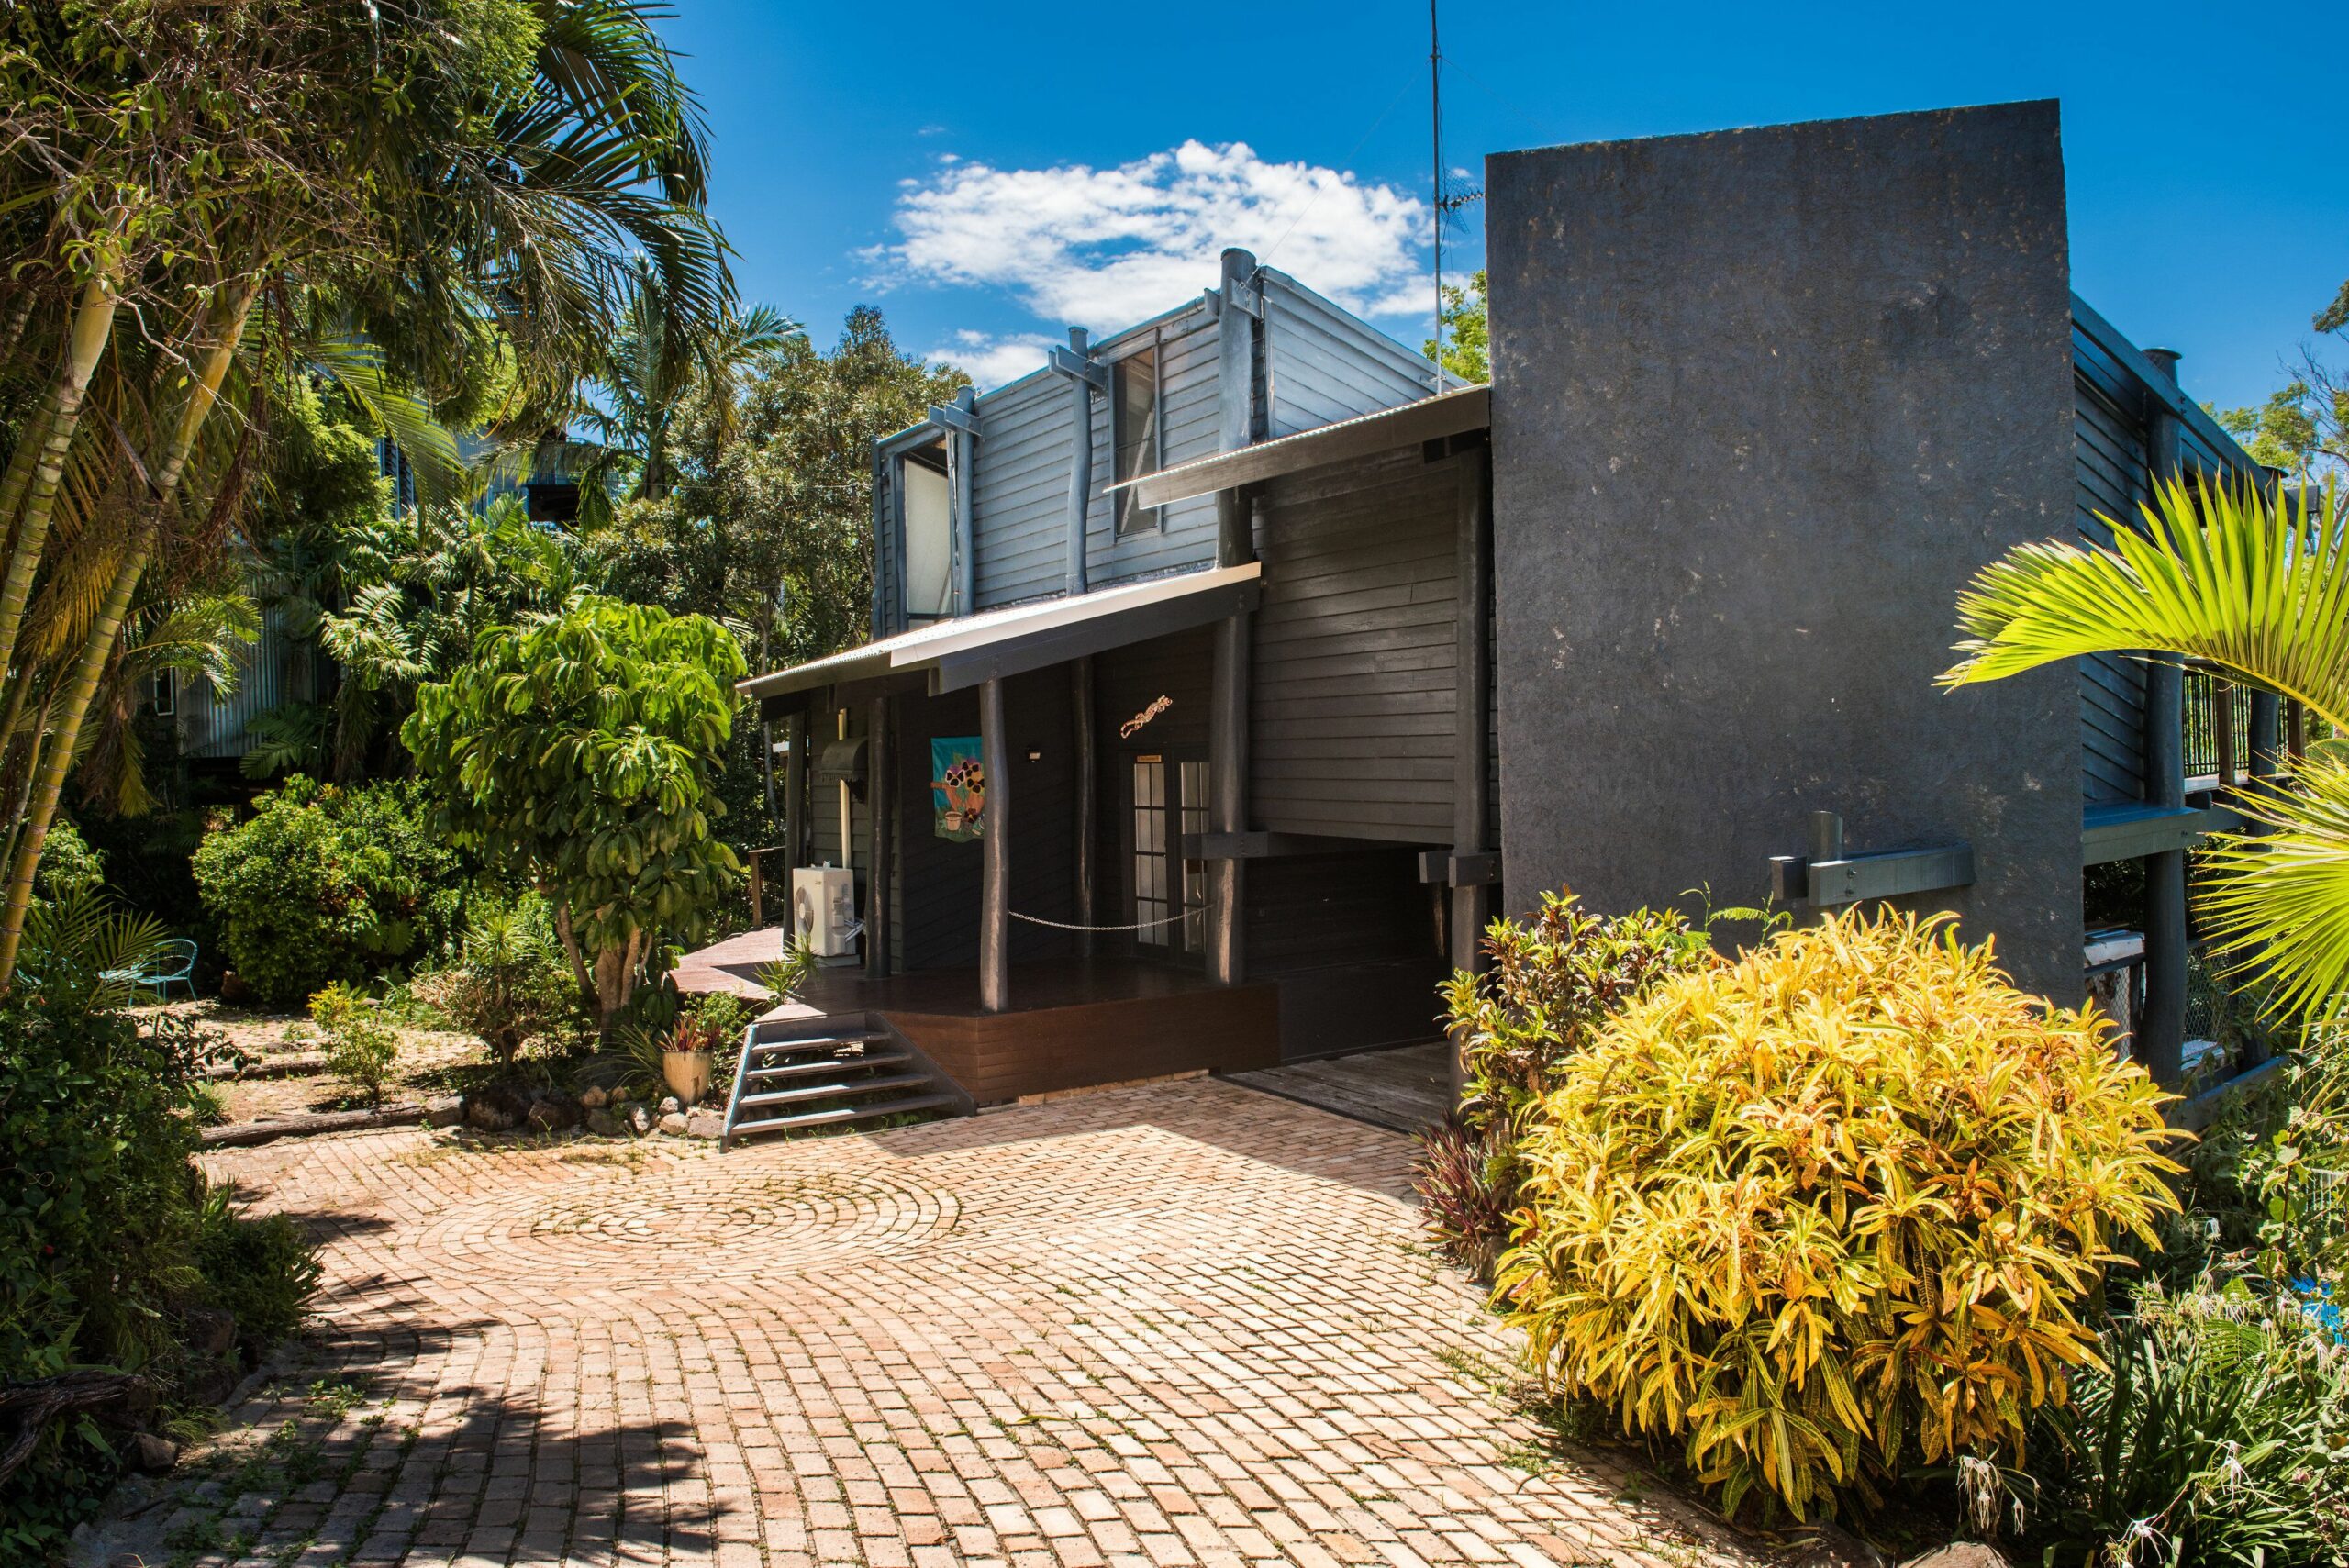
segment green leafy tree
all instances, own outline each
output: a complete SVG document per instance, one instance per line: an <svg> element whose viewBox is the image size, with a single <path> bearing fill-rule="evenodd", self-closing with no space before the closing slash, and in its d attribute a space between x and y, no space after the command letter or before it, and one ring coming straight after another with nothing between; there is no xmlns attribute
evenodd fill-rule
<svg viewBox="0 0 2349 1568"><path fill-rule="evenodd" d="M8 795L6 895L0 910L0 984L13 966L39 859L95 698L126 639L149 567L228 528L243 510L271 367L301 361L332 376L415 456L454 454L426 416L434 389L468 382L467 360L493 342L510 351L513 407L560 408L613 331L641 260L682 328L724 316L732 292L720 239L702 210L707 173L698 111L641 0L429 0L387 8L256 0L241 6L21 6L0 12L0 92L13 106L0 164L0 235L10 250L0 383L31 394L0 481L0 670L7 674L0 767L27 784Z"/></svg>
<svg viewBox="0 0 2349 1568"><path fill-rule="evenodd" d="M1442 317L1444 334L1441 362L1448 376L1470 384L1488 383L1491 377L1486 269L1479 268L1465 286L1444 284ZM1432 360L1437 358L1437 340L1431 339L1423 341L1423 353Z"/></svg>
<svg viewBox="0 0 2349 1568"><path fill-rule="evenodd" d="M760 667L826 654L861 640L869 628L871 588L871 440L915 423L969 383L963 373L903 353L876 309L862 306L849 315L837 345L825 353L798 333L750 364L733 391L704 379L686 400L677 425L675 484L666 495L625 508L618 525L611 591L679 609L713 610L741 629Z"/></svg>
<svg viewBox="0 0 2349 1568"><path fill-rule="evenodd" d="M1949 686L1998 679L2091 653L2160 652L2202 660L2237 681L2299 702L2337 734L2349 734L2349 537L2326 520L2338 517L2338 493L2287 492L2272 498L2249 484L2207 488L2165 482L2142 507L2143 531L2116 524L2113 549L2050 540L2018 547L1977 574L1957 605L1964 658L1941 678ZM2223 947L2245 970L2272 984L2279 1010L2333 1014L2349 993L2349 760L2311 752L2283 784L2252 783L2235 800L2257 830L2220 840L2202 858L2201 912Z"/></svg>
<svg viewBox="0 0 2349 1568"><path fill-rule="evenodd" d="M435 819L453 841L534 885L553 907L555 926L582 991L595 998L603 1038L667 945L699 934L714 904L741 871L733 851L716 836L717 782L745 664L733 636L713 620L600 597L583 597L563 613L490 631L450 680L422 685L401 737L440 800Z"/></svg>

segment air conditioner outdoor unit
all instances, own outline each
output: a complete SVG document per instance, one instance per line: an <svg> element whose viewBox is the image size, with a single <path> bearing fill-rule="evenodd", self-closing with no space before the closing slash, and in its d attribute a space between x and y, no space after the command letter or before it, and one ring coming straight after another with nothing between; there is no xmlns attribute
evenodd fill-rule
<svg viewBox="0 0 2349 1568"><path fill-rule="evenodd" d="M861 926L855 916L853 873L846 868L800 867L792 871L792 930L795 940L806 944L819 960L852 957Z"/></svg>

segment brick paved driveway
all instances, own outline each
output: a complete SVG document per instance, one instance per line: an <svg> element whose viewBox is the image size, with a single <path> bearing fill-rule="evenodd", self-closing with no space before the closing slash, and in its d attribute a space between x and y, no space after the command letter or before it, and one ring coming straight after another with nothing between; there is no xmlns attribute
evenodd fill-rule
<svg viewBox="0 0 2349 1568"><path fill-rule="evenodd" d="M423 1562L1017 1563L1748 1562L1699 1517L1605 1461L1541 1447L1494 1393L1509 1351L1466 1292L1419 1252L1404 1194L1406 1139L1228 1084L1195 1081L1117 1090L867 1137L746 1145L726 1155L680 1140L467 1146L409 1129L223 1153L210 1162L267 1206L298 1213L328 1238L323 1320L304 1366L238 1415L239 1429L148 1515L190 1561Z"/></svg>

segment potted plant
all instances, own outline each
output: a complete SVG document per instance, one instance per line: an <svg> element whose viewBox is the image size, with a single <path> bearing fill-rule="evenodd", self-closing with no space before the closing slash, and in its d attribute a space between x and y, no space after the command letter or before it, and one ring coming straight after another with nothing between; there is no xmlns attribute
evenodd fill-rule
<svg viewBox="0 0 2349 1568"><path fill-rule="evenodd" d="M662 1075L666 1086L687 1107L700 1102L711 1086L716 1057L740 1030L746 1010L735 997L713 993L694 997L660 1039Z"/></svg>

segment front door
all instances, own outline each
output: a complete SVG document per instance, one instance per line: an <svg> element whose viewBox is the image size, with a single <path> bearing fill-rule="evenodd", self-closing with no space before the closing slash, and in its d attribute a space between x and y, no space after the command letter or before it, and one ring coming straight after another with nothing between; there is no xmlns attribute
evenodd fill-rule
<svg viewBox="0 0 2349 1568"><path fill-rule="evenodd" d="M1204 951L1207 885L1204 862L1181 857L1180 835L1208 831L1208 765L1204 760L1186 760L1163 753L1145 753L1131 758L1129 787L1130 862L1128 880L1138 953L1143 956L1192 956Z"/></svg>

